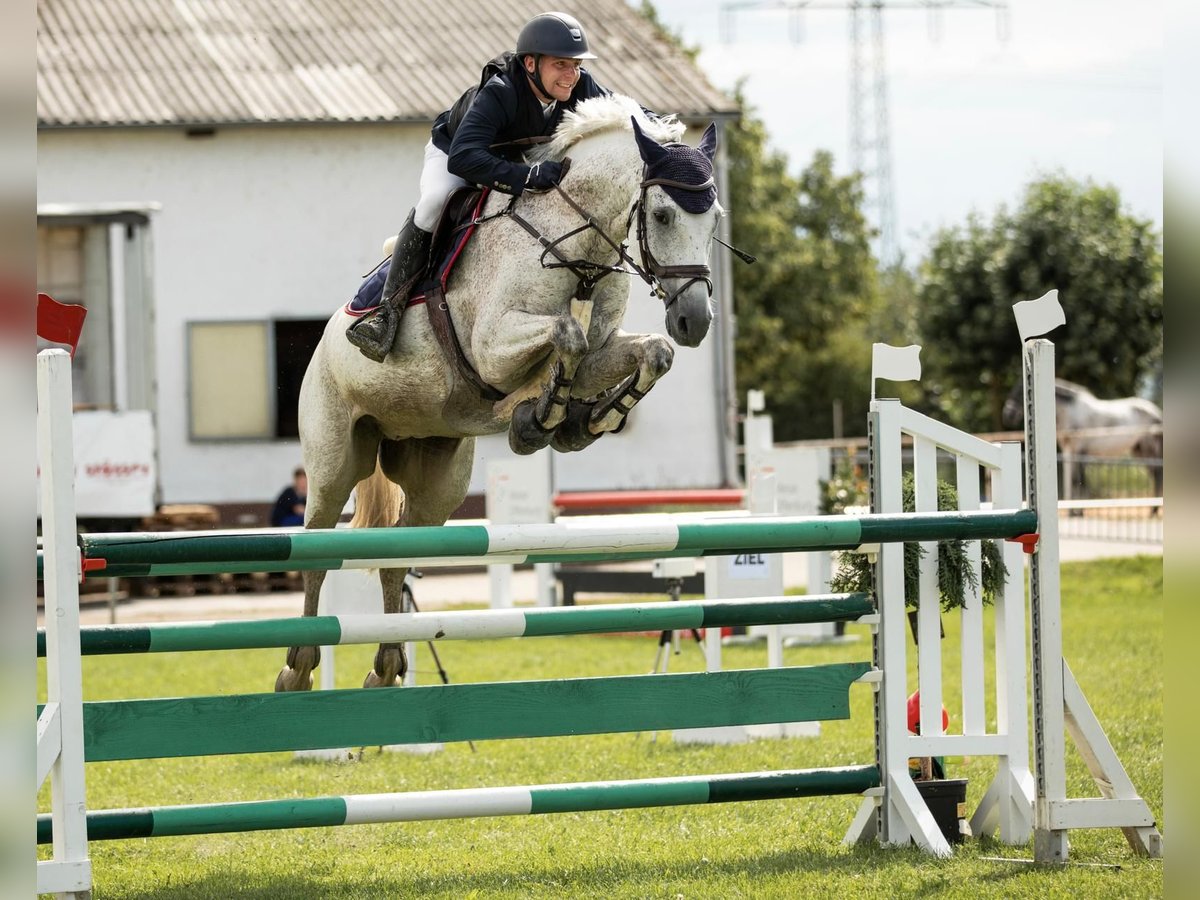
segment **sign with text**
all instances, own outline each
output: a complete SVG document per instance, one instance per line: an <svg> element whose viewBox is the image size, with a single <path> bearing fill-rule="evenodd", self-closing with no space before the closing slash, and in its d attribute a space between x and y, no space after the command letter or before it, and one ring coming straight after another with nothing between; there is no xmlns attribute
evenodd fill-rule
<svg viewBox="0 0 1200 900"><path fill-rule="evenodd" d="M156 509L157 477L154 428L151 412L142 410L122 412L100 411L78 411L73 416L73 434L75 465L75 493L76 515L80 518L121 517L140 517L153 515ZM38 491L38 516L42 499Z"/></svg>
<svg viewBox="0 0 1200 900"><path fill-rule="evenodd" d="M729 568L728 575L732 579L741 581L751 579L759 580L768 579L771 573L770 557L766 554L758 553L742 553L727 558Z"/></svg>
<svg viewBox="0 0 1200 900"><path fill-rule="evenodd" d="M507 525L544 524L551 522L551 492L550 449L545 449L529 456L505 458L487 461L486 515L490 523Z"/></svg>

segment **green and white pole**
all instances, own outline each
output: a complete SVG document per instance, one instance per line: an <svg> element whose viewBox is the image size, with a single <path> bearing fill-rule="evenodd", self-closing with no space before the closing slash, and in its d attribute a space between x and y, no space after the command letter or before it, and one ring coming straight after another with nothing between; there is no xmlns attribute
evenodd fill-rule
<svg viewBox="0 0 1200 900"><path fill-rule="evenodd" d="M866 592L810 596L782 596L720 601L683 601L671 603L620 604L597 606L303 617L252 620L96 626L81 629L81 650L84 655L243 649L313 645L327 646L384 642L496 639L500 638L697 629L720 627L835 621L851 621L874 612L873 602ZM45 656L45 633L38 630L38 656Z"/></svg>
<svg viewBox="0 0 1200 900"><path fill-rule="evenodd" d="M259 531L232 533L181 532L84 535L80 537L86 569L104 577L204 574L315 569L422 567L577 561L611 561L732 554L743 552L789 552L819 550L851 550L870 543L1015 538L1038 530L1036 514L1028 510L923 513L861 516L761 517L686 522L526 525L451 525L432 527L315 530L286 533Z"/></svg>
<svg viewBox="0 0 1200 900"><path fill-rule="evenodd" d="M854 794L860 794L881 784L876 766L853 766L837 768L549 785L380 794L100 811L87 813L88 840L100 840L157 837L330 826L502 816L512 816ZM48 843L53 836L49 816L38 816L38 843Z"/></svg>

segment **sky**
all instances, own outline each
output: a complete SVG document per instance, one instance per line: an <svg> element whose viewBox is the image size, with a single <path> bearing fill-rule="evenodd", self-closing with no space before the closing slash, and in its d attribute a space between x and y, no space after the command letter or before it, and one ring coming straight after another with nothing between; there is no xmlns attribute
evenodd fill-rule
<svg viewBox="0 0 1200 900"><path fill-rule="evenodd" d="M940 13L940 38L933 35L928 11L899 9L884 12L892 177L897 241L908 265L917 262L937 228L962 224L973 210L988 216L1001 204L1015 207L1026 184L1041 175L1057 173L1116 187L1128 212L1162 226L1164 0L1009 0L1004 28L993 9L950 9ZM848 13L842 9L808 9L799 19L802 35L793 42L788 12L770 2L732 13L732 40L726 40L720 25L723 0L653 0L662 21L688 44L702 47L699 63L713 85L731 92L740 79L755 115L765 123L772 147L788 155L790 171L799 172L819 149L832 150L838 172L849 171L850 42Z"/></svg>

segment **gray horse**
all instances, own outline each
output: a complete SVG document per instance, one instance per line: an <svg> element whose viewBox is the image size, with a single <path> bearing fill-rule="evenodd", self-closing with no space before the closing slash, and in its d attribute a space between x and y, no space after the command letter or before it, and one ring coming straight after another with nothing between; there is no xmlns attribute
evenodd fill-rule
<svg viewBox="0 0 1200 900"><path fill-rule="evenodd" d="M332 528L357 484L354 527L442 525L463 501L469 485L476 436L508 431L510 446L521 454L549 445L560 451L581 450L601 435L621 429L630 410L672 366L674 349L665 336L622 332L631 269L647 280L665 305L666 331L676 344L693 348L703 341L712 319L712 284L707 260L721 212L711 177L716 133L710 126L697 149L678 143L685 128L671 117L651 122L630 98L615 96L586 101L565 118L551 142L538 148L536 158L571 160L560 189L517 199L491 194L480 217L483 221L455 267L446 290L448 308L466 365L453 365L439 345L428 313L416 305L405 312L392 351L380 365L367 360L343 337L350 320L345 310L332 315L306 372L299 399L299 431L309 484L305 528ZM309 690L319 657L317 646L290 647L275 690ZM401 644L381 644L363 686L398 685L407 667ZM399 612L406 568L380 569L385 612ZM304 572L305 616L315 615L325 572ZM630 253L623 242L635 230L638 248Z"/></svg>
<svg viewBox="0 0 1200 900"><path fill-rule="evenodd" d="M1078 457L1148 459L1147 467L1156 497L1162 495L1163 417L1162 409L1149 400L1138 397L1100 399L1084 386L1061 379L1055 379L1056 437L1059 453ZM1009 428L1023 427L1024 419L1022 386L1019 381L1011 391L1002 410L1002 423ZM1084 496L1089 494L1086 478L1086 467L1080 466L1077 473Z"/></svg>

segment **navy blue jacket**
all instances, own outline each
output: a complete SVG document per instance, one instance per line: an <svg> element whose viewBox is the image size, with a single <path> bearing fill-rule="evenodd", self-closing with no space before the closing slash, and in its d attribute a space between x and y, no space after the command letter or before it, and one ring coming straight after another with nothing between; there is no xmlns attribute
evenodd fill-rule
<svg viewBox="0 0 1200 900"><path fill-rule="evenodd" d="M519 57L507 54L496 62L504 62L503 71L493 76L481 86L469 89L450 110L443 112L435 121L432 131L432 143L449 156L448 170L466 181L515 195L522 193L529 168L521 159L526 146L492 148L493 145L530 137L551 134L558 125L564 111L573 109L580 100L610 94L583 69L569 99L556 104L550 117L545 116Z"/></svg>

